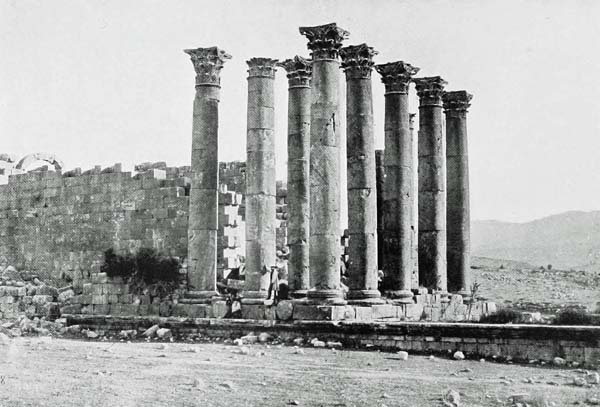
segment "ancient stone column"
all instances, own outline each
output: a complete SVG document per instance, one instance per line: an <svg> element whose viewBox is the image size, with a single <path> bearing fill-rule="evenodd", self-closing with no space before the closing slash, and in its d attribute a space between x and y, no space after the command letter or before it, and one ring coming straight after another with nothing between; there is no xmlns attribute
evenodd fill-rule
<svg viewBox="0 0 600 407"><path fill-rule="evenodd" d="M419 208L419 272L420 284L447 296L446 253L446 161L442 111L442 94L446 83L440 76L415 79L416 89L420 100L419 113L419 134L418 138Z"/></svg>
<svg viewBox="0 0 600 407"><path fill-rule="evenodd" d="M312 70L310 61L298 56L278 64L287 71L289 89L288 94L288 207L288 244L289 248L288 273L288 280L291 298L305 298L310 287L309 263L310 189L309 179L310 175L310 118L311 100L310 81Z"/></svg>
<svg viewBox="0 0 600 407"><path fill-rule="evenodd" d="M418 163L418 151L417 144L418 140L415 136L414 128L416 113L409 113L409 128L410 134L413 144L413 167L413 194L414 198L412 212L412 220L411 222L413 226L412 235L412 250L413 266L411 286L413 290L418 289L419 285L419 274L418 251Z"/></svg>
<svg viewBox="0 0 600 407"><path fill-rule="evenodd" d="M266 299L270 282L270 268L276 264L276 186L274 120L274 83L277 60L266 58L253 58L247 61L248 67L247 146L246 179L246 261L245 282L242 302L248 304L261 304Z"/></svg>
<svg viewBox="0 0 600 407"><path fill-rule="evenodd" d="M200 302L209 300L218 295L216 288L218 210L218 177L219 173L218 152L218 109L220 89L220 72L226 59L232 58L224 51L216 47L183 50L191 57L196 74L196 91L193 110L193 124L191 166L192 175L189 202L188 241L188 280L190 287L188 294L189 298Z"/></svg>
<svg viewBox="0 0 600 407"><path fill-rule="evenodd" d="M443 96L443 102L446 118L446 143L447 193L447 265L448 288L450 292L455 292L468 297L470 288L470 219L469 187L468 148L466 116L473 95L463 91L446 92Z"/></svg>
<svg viewBox="0 0 600 407"><path fill-rule="evenodd" d="M308 38L308 47L311 51L312 57L311 100L310 186L310 279L312 287L307 296L309 300L319 303L344 304L340 278L340 144L338 108L339 74L339 50L349 33L332 23L326 25L311 27L301 27L299 32Z"/></svg>
<svg viewBox="0 0 600 407"><path fill-rule="evenodd" d="M348 278L349 291L347 298L349 303L358 304L383 303L378 288L377 237L377 202L375 156L373 125L373 110L371 72L374 64L373 57L378 52L365 44L343 47L340 51L342 66L346 76L346 117L348 220L349 251Z"/></svg>
<svg viewBox="0 0 600 407"><path fill-rule="evenodd" d="M414 219L412 213L415 202L414 174L415 168L413 156L413 141L409 127L408 92L412 76L420 70L405 62L399 61L375 66L376 70L381 74L385 89L385 153L384 162L386 175L384 189L384 233L383 244L384 262L381 267L384 272L384 284L387 294L398 303L412 303L411 282L414 264L413 257L413 247Z"/></svg>
<svg viewBox="0 0 600 407"><path fill-rule="evenodd" d="M378 266L380 270L384 257L382 240L383 242L383 219L384 209L383 205L384 201L384 195L383 195L385 179L384 158L384 150L376 150L375 153L377 200L377 223L378 245Z"/></svg>

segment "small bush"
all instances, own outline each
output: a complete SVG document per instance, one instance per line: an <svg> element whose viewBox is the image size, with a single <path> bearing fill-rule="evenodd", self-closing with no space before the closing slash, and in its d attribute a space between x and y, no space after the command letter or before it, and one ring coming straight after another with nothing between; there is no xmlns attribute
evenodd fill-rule
<svg viewBox="0 0 600 407"><path fill-rule="evenodd" d="M134 255L129 254L123 255L117 255L112 248L105 251L104 255L105 259L101 267L101 271L106 273L109 278L120 277L131 286L132 293L142 294L146 289L154 295L162 297L171 293L177 288L179 281L179 262L176 258L159 255L154 249L146 248L142 248Z"/></svg>
<svg viewBox="0 0 600 407"><path fill-rule="evenodd" d="M585 310L575 309L567 309L560 312L556 317L553 322L554 325L590 325L593 323L592 318Z"/></svg>
<svg viewBox="0 0 600 407"><path fill-rule="evenodd" d="M515 310L511 308L504 308L499 310L494 313L487 315L481 318L479 322L482 323L497 324L501 324L518 323L523 320L523 316L522 312Z"/></svg>

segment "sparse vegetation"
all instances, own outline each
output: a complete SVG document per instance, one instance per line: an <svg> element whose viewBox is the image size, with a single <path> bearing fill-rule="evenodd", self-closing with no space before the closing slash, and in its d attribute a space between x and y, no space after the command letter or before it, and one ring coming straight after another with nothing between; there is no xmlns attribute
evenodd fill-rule
<svg viewBox="0 0 600 407"><path fill-rule="evenodd" d="M480 323L497 324L503 324L518 323L523 320L523 313L519 311L515 310L511 308L504 308L499 310L494 313L487 315L481 318Z"/></svg>
<svg viewBox="0 0 600 407"><path fill-rule="evenodd" d="M119 277L129 284L132 292L142 294L145 290L156 296L163 297L171 293L177 288L180 276L179 271L180 265L178 259L172 257L159 255L154 249L148 248L142 248L135 255L131 254L122 255L116 254L114 250L111 248L104 252L105 259L101 267L101 271L106 273L108 277L112 278Z"/></svg>
<svg viewBox="0 0 600 407"><path fill-rule="evenodd" d="M557 315L553 322L554 325L592 325L593 321L592 317L585 310L569 308L557 314Z"/></svg>

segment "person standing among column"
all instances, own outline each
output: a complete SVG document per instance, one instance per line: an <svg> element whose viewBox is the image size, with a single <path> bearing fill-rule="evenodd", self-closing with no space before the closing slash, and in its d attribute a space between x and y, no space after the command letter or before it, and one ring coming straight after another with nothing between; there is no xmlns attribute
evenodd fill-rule
<svg viewBox="0 0 600 407"><path fill-rule="evenodd" d="M217 47L184 50L191 58L196 74L196 91L193 110L193 124L191 166L192 175L189 202L188 243L188 280L190 288L186 297L199 302L209 301L218 295L216 288L218 213L218 179L219 175L218 152L218 108L220 93L220 72L226 60L232 57Z"/></svg>
<svg viewBox="0 0 600 407"><path fill-rule="evenodd" d="M448 288L450 292L455 292L465 297L469 296L470 284L470 214L469 189L468 147L466 118L467 110L470 106L472 95L463 90L443 93L443 104L446 120L447 199L447 258Z"/></svg>
<svg viewBox="0 0 600 407"><path fill-rule="evenodd" d="M377 202L375 156L373 125L373 111L371 73L374 64L373 57L378 52L365 44L343 47L340 51L342 62L341 66L346 76L346 98L347 170L349 250L349 264L348 271L349 283L348 302L354 304L365 304L382 303L378 289L377 240Z"/></svg>
<svg viewBox="0 0 600 407"><path fill-rule="evenodd" d="M263 304L267 296L271 279L271 268L276 262L276 186L275 159L274 118L274 83L277 60L266 58L252 58L246 62L249 67L248 74L247 140L246 185L246 264L245 279L242 304Z"/></svg>
<svg viewBox="0 0 600 407"><path fill-rule="evenodd" d="M385 151L384 162L386 175L384 188L384 234L383 245L384 261L383 265L386 293L398 303L412 303L413 298L411 283L414 263L413 258L413 237L414 229L412 212L416 197L414 183L414 170L415 172L413 141L409 126L408 92L410 81L420 69L402 61L376 65L375 69L381 74L385 89Z"/></svg>
<svg viewBox="0 0 600 407"><path fill-rule="evenodd" d="M288 226L288 244L289 248L288 275L290 294L291 298L305 298L310 287L309 264L310 187L309 181L310 173L310 161L309 157L310 147L310 118L311 100L310 81L312 70L310 61L298 56L278 64L287 71L289 89L288 94Z"/></svg>
<svg viewBox="0 0 600 407"><path fill-rule="evenodd" d="M309 300L322 304L345 304L341 287L340 272L340 142L338 108L339 74L339 50L344 39L348 37L348 32L332 24L313 27L301 27L299 32L308 38L308 47L311 51L312 61L311 98L310 187L310 277L312 289L306 294Z"/></svg>
<svg viewBox="0 0 600 407"><path fill-rule="evenodd" d="M447 300L446 247L446 169L442 111L442 96L446 82L440 76L414 79L420 102L419 115L418 157L419 191L418 203L419 207L419 271L420 284L441 294L443 300Z"/></svg>

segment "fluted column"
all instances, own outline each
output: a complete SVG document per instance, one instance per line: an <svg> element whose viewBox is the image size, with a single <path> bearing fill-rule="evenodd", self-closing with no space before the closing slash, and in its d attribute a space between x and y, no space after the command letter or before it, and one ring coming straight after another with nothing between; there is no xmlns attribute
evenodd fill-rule
<svg viewBox="0 0 600 407"><path fill-rule="evenodd" d="M311 98L310 187L310 278L312 287L307 296L311 300L317 303L344 304L340 278L340 144L338 108L339 52L343 40L350 34L333 23L327 25L312 27L301 27L299 32L308 38L308 47L311 51L312 61Z"/></svg>
<svg viewBox="0 0 600 407"><path fill-rule="evenodd" d="M420 100L419 115L418 157L419 187L419 269L420 284L447 296L446 251L446 161L442 111L442 96L444 87L446 83L441 77L415 78L416 89Z"/></svg>
<svg viewBox="0 0 600 407"><path fill-rule="evenodd" d="M377 240L377 204L375 155L373 125L373 113L371 71L374 64L372 57L378 53L371 47L363 44L341 48L340 53L342 60L341 66L346 74L346 120L348 219L349 250L348 281L348 302L356 304L382 303L378 285Z"/></svg>
<svg viewBox="0 0 600 407"><path fill-rule="evenodd" d="M219 173L218 156L218 109L220 89L220 72L226 59L232 58L224 51L216 47L184 50L191 58L196 74L196 93L194 98L191 166L192 174L189 204L188 239L188 280L190 287L188 297L202 301L218 296L216 288L218 211L218 177Z"/></svg>
<svg viewBox="0 0 600 407"><path fill-rule="evenodd" d="M287 71L289 89L288 94L288 213L288 244L289 248L288 273L288 280L291 298L305 298L310 287L309 263L310 191L310 161L309 157L310 149L310 118L311 100L310 81L312 70L310 61L298 56L278 64Z"/></svg>
<svg viewBox="0 0 600 407"><path fill-rule="evenodd" d="M375 66L376 70L381 74L385 89L385 171L386 175L384 189L384 233L383 244L384 262L382 266L386 293L400 303L412 303L411 283L414 264L413 257L413 246L414 220L412 212L416 196L414 185L414 174L415 168L413 156L414 152L413 141L409 126L408 91L412 76L420 70L405 62L400 61Z"/></svg>
<svg viewBox="0 0 600 407"><path fill-rule="evenodd" d="M446 148L447 182L447 234L448 290L468 297L470 288L470 214L469 191L468 147L467 132L467 110L470 106L472 95L464 91L446 92L443 96L443 101L446 118L446 138L447 144Z"/></svg>
<svg viewBox="0 0 600 407"><path fill-rule="evenodd" d="M274 122L274 83L277 60L266 58L252 58L246 62L249 66L248 75L247 138L246 186L246 261L245 282L242 302L246 304L262 304L267 296L270 283L270 267L276 264L276 188Z"/></svg>

